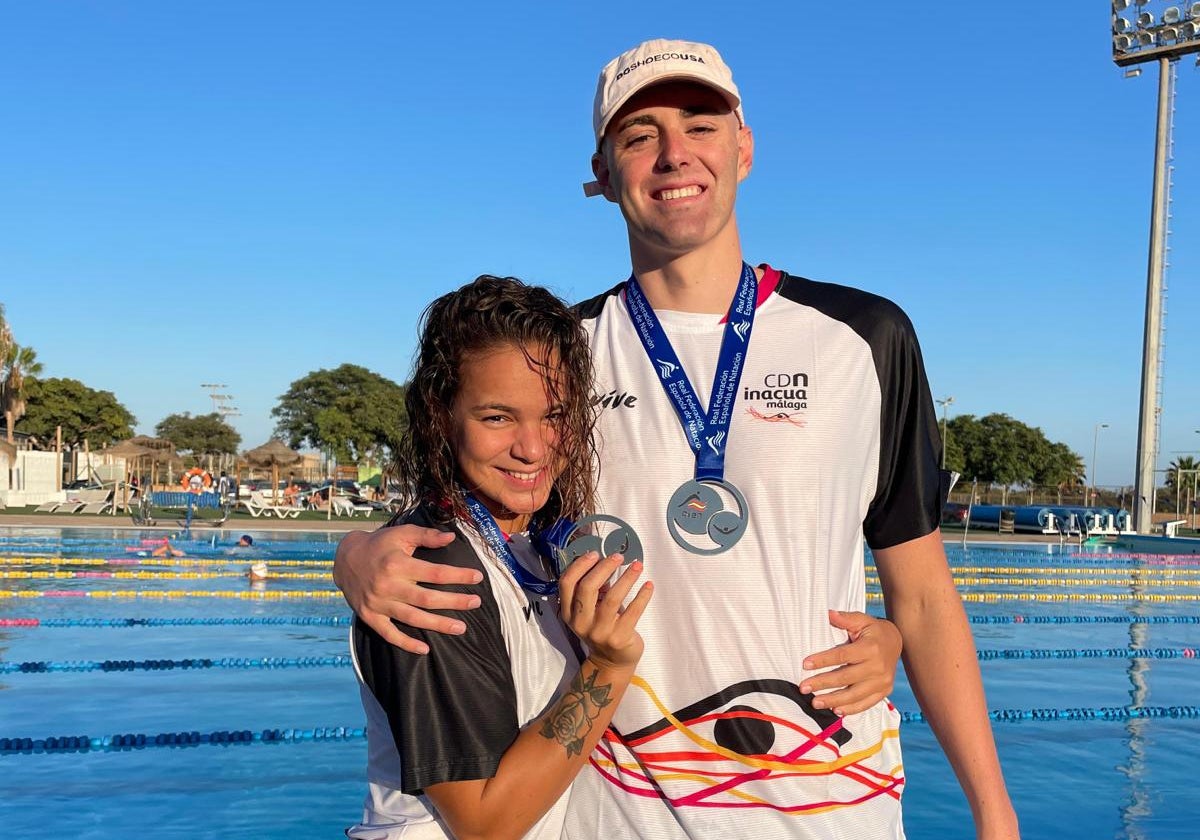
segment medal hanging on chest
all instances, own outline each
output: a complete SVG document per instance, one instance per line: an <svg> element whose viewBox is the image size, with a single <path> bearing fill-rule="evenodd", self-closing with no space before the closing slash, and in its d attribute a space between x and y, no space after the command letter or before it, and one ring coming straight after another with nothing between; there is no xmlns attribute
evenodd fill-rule
<svg viewBox="0 0 1200 840"><path fill-rule="evenodd" d="M749 509L744 495L723 476L733 410L753 327L757 295L757 278L752 268L743 262L741 277L727 316L707 412L702 410L695 390L658 319L633 275L625 285L626 303L637 334L678 417L696 461L694 478L681 485L669 499L666 513L667 529L675 542L688 552L699 555L718 555L728 550L743 537L749 522Z"/></svg>

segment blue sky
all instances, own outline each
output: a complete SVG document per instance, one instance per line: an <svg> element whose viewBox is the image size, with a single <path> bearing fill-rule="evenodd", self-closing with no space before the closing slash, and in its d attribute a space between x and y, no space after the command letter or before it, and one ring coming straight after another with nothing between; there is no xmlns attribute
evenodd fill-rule
<svg viewBox="0 0 1200 840"><path fill-rule="evenodd" d="M350 361L402 382L410 369L416 318L429 299L482 273L514 274L576 300L606 289L629 272L624 228L615 206L581 195L589 170L591 105L597 71L612 55L650 36L712 41L732 65L756 139L756 167L739 195L738 213L747 259L884 294L904 306L918 328L935 397L955 396L950 414L1007 412L1090 458L1095 424L1102 422L1097 473L1100 484L1132 483L1137 429L1157 71L1129 80L1111 63L1108 3L1078 0L997 11L987 4L956 4L945 20L928 18L930 4L667 3L598 7L563 3L229 2L7 3L0 55L0 296L18 340L35 347L49 374L116 392L148 433L169 412L212 410L202 383L224 383L242 414L233 420L248 448L270 437L272 407L293 379ZM1179 452L1200 450L1200 288L1200 70L1180 62L1160 468Z"/></svg>

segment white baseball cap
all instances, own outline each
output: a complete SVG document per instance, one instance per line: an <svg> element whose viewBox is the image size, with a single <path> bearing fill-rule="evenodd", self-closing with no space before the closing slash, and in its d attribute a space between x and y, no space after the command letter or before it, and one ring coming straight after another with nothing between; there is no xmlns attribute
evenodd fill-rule
<svg viewBox="0 0 1200 840"><path fill-rule="evenodd" d="M712 88L722 94L734 111L741 126L745 125L740 94L733 80L732 73L715 48L706 44L678 40L655 39L646 41L616 57L605 66L599 76L593 110L593 127L598 149L609 123L624 104L637 93L648 86L674 80L694 81ZM584 185L585 196L594 196L603 193L598 183L593 181Z"/></svg>

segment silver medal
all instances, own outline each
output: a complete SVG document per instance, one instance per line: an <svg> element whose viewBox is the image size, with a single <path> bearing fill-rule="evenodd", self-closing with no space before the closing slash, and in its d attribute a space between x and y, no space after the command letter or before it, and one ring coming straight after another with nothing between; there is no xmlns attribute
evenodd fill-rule
<svg viewBox="0 0 1200 840"><path fill-rule="evenodd" d="M739 541L748 527L749 513L747 502L739 490L727 481L715 479L693 479L686 482L675 491L667 507L667 523L669 532L676 543L690 553L710 556L725 552Z"/></svg>
<svg viewBox="0 0 1200 840"><path fill-rule="evenodd" d="M623 554L623 566L645 559L641 542L633 528L623 520L613 516L598 514L581 518L567 535L564 545L556 551L560 574L574 561L590 551L596 551L602 558L616 553Z"/></svg>

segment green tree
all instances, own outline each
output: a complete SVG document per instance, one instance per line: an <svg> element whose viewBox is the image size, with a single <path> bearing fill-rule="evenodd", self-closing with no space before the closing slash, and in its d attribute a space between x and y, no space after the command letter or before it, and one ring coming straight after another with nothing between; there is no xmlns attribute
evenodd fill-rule
<svg viewBox="0 0 1200 840"><path fill-rule="evenodd" d="M356 463L368 457L378 457L385 451L394 450L407 421L404 405L404 387L361 366L344 364L335 369L315 371L292 383L271 413L277 418L276 433L294 448L304 446L324 450L331 449L338 460Z"/></svg>
<svg viewBox="0 0 1200 840"><path fill-rule="evenodd" d="M1085 483L1083 459L1064 444L1049 441L1040 428L1029 426L1005 414L997 413L978 418L972 415L960 415L948 421L947 468L960 472L964 476L1007 488L1015 486L1050 485L1068 489Z"/></svg>
<svg viewBox="0 0 1200 840"><path fill-rule="evenodd" d="M1081 456L1072 451L1065 443L1048 443L1048 450L1035 465L1035 484L1072 490L1086 485L1087 481L1086 467Z"/></svg>
<svg viewBox="0 0 1200 840"><path fill-rule="evenodd" d="M12 443L15 423L23 417L26 409L26 385L28 377L35 377L42 372L43 366L36 360L36 353L32 348L17 344L5 319L4 308L0 304L0 408L5 420L8 440Z"/></svg>
<svg viewBox="0 0 1200 840"><path fill-rule="evenodd" d="M226 454L235 454L241 442L241 436L217 413L194 416L187 412L177 414L170 414L155 426L155 434L170 441L180 453L189 453L195 456Z"/></svg>
<svg viewBox="0 0 1200 840"><path fill-rule="evenodd" d="M87 440L93 446L104 447L131 437L137 420L112 392L92 389L78 380L63 378L38 379L31 377L25 381L26 411L21 428L45 445L54 440L56 427L62 426L63 443L75 447Z"/></svg>

